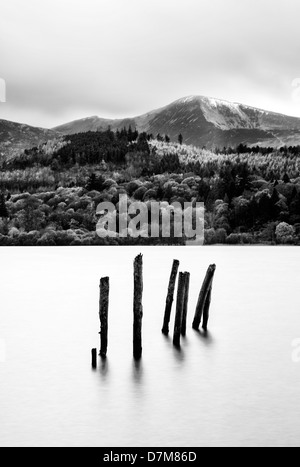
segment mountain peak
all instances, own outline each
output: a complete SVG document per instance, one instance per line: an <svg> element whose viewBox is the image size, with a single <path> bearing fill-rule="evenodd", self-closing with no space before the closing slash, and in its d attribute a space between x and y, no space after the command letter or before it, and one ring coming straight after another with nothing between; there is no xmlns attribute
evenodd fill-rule
<svg viewBox="0 0 300 467"><path fill-rule="evenodd" d="M65 134L90 131L105 130L110 127L113 131L131 126L141 132L145 131L154 135L161 134L168 134L173 141L177 141L179 133L183 135L185 143L197 146L213 147L218 146L234 146L238 144L278 146L300 144L300 118L290 117L277 113L266 111L238 103L211 97L191 95L179 99L164 107L133 118L119 119L105 119L94 116L66 124L55 128L55 130Z"/></svg>

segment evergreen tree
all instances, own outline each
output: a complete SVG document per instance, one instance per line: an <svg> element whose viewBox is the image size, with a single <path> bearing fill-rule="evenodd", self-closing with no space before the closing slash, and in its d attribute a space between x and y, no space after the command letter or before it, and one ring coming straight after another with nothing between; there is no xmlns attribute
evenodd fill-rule
<svg viewBox="0 0 300 467"><path fill-rule="evenodd" d="M86 187L87 191L91 191L95 190L100 192L102 191L104 187L103 187L105 180L105 178L101 175L100 175L97 177L95 173L92 173L89 177Z"/></svg>
<svg viewBox="0 0 300 467"><path fill-rule="evenodd" d="M180 133L178 137L179 144L182 145L183 143L183 137L181 133Z"/></svg>
<svg viewBox="0 0 300 467"><path fill-rule="evenodd" d="M147 135L145 132L144 133L140 133L138 137L136 148L138 152L145 152L149 154L150 154L150 149L148 144Z"/></svg>
<svg viewBox="0 0 300 467"><path fill-rule="evenodd" d="M0 217L3 218L8 218L9 216L8 211L6 206L4 193L1 193L0 196Z"/></svg>

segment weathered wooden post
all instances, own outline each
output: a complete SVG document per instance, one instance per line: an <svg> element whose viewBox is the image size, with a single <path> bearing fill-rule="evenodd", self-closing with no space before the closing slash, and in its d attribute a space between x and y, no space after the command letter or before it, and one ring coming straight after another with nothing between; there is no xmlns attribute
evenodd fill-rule
<svg viewBox="0 0 300 467"><path fill-rule="evenodd" d="M185 282L184 277L184 273L180 272L179 275L179 279L177 297L176 313L175 320L174 330L173 341L174 346L179 347L180 347L180 336L181 332L182 316L183 311L184 295L184 284Z"/></svg>
<svg viewBox="0 0 300 467"><path fill-rule="evenodd" d="M168 335L169 333L169 324L171 315L171 311L174 298L174 293L177 275L179 267L179 263L180 264L178 260L174 260L171 272L168 289L168 294L167 294L165 310L163 326L162 331L163 334Z"/></svg>
<svg viewBox="0 0 300 467"><path fill-rule="evenodd" d="M142 357L142 329L143 307L142 303L143 287L143 257L140 253L135 259L134 264L134 312L133 335L133 354L135 359L138 360Z"/></svg>
<svg viewBox="0 0 300 467"><path fill-rule="evenodd" d="M184 276L184 297L183 306L182 319L181 330L181 334L184 338L186 335L186 325L188 308L189 292L190 277L190 273L185 271Z"/></svg>
<svg viewBox="0 0 300 467"><path fill-rule="evenodd" d="M92 368L95 369L97 368L97 349L95 348L93 348L91 352L92 356Z"/></svg>
<svg viewBox="0 0 300 467"><path fill-rule="evenodd" d="M216 268L215 264L211 265L210 265L207 271L199 296L193 322L193 329L198 330L199 328L205 306L212 283Z"/></svg>
<svg viewBox="0 0 300 467"><path fill-rule="evenodd" d="M99 313L101 326L100 335L100 341L101 345L100 352L100 357L105 358L107 354L108 338L108 318L109 296L109 277L105 277L100 279L100 309Z"/></svg>
<svg viewBox="0 0 300 467"><path fill-rule="evenodd" d="M203 312L203 318L202 327L205 332L207 332L207 328L209 317L209 311L211 302L212 286L211 286L208 293L204 307Z"/></svg>

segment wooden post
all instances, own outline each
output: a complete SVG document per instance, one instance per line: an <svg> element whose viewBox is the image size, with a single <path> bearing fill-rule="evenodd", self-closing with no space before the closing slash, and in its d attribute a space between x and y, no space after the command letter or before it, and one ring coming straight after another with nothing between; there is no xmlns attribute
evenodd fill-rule
<svg viewBox="0 0 300 467"><path fill-rule="evenodd" d="M133 335L133 354L135 359L138 360L142 357L142 329L143 307L142 303L143 287L143 257L140 253L135 259L134 264L134 312Z"/></svg>
<svg viewBox="0 0 300 467"><path fill-rule="evenodd" d="M106 278L101 278L100 283L100 309L99 313L101 326L100 335L101 348L100 349L100 356L105 358L107 354L108 338L108 318L109 296L109 277L104 277Z"/></svg>
<svg viewBox="0 0 300 467"><path fill-rule="evenodd" d="M182 319L181 330L181 334L184 338L186 335L186 325L188 308L189 292L190 277L190 273L186 272L184 274L184 297L183 308Z"/></svg>
<svg viewBox="0 0 300 467"><path fill-rule="evenodd" d="M205 332L207 332L207 328L209 317L209 311L211 302L212 286L211 286L208 293L204 308L203 313L203 318L202 327Z"/></svg>
<svg viewBox="0 0 300 467"><path fill-rule="evenodd" d="M180 347L180 336L181 332L182 316L183 311L184 295L184 284L185 282L184 277L184 273L180 272L179 275L178 291L177 295L177 299L176 312L174 329L173 342L174 346L179 347Z"/></svg>
<svg viewBox="0 0 300 467"><path fill-rule="evenodd" d="M214 275L216 269L216 265L214 264L210 265L207 271L199 296L193 322L193 329L198 330L199 328L203 313L209 292L211 288Z"/></svg>
<svg viewBox="0 0 300 467"><path fill-rule="evenodd" d="M93 348L91 352L92 354L92 368L95 369L97 368L97 350L95 347L94 350Z"/></svg>
<svg viewBox="0 0 300 467"><path fill-rule="evenodd" d="M178 260L174 260L171 272L169 283L165 309L164 320L162 331L163 334L168 335L169 333L169 324L171 315L171 311L174 298L174 293L177 275L179 267L179 263L180 264Z"/></svg>

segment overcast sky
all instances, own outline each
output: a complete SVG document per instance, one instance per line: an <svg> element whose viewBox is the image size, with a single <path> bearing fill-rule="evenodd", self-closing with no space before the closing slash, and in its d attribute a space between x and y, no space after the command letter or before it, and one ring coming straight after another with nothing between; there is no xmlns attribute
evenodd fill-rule
<svg viewBox="0 0 300 467"><path fill-rule="evenodd" d="M5 79L7 90L6 103L0 103L0 118L46 127L51 127L68 121L93 115L113 118L138 115L188 95L204 95L243 103L300 117L300 99L296 99L296 90L291 83L300 76L300 34L299 30L300 0L0 0L0 78Z"/></svg>

